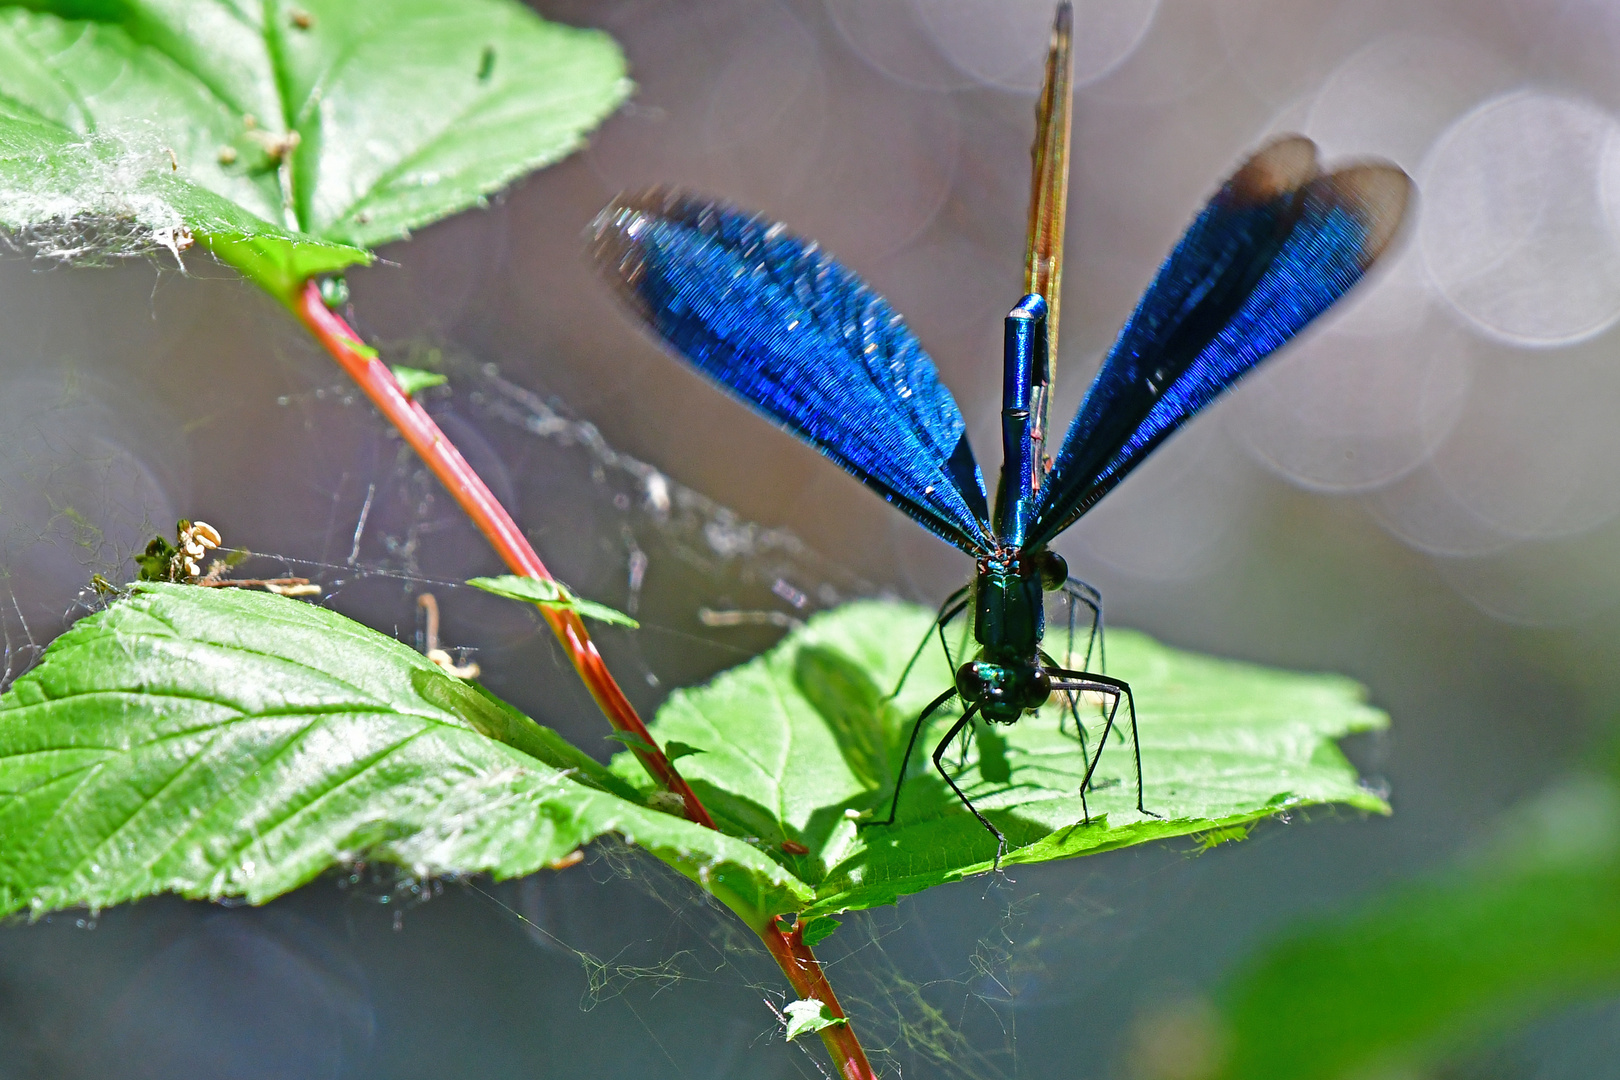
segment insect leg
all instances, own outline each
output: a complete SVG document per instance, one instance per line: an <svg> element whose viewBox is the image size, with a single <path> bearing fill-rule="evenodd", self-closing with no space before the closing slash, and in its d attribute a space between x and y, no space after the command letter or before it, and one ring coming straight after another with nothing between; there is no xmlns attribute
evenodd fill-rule
<svg viewBox="0 0 1620 1080"><path fill-rule="evenodd" d="M1120 688L1124 686L1124 693L1128 694L1130 690L1116 680L1101 681L1086 673L1057 670L1052 672L1054 689L1062 689L1072 694L1088 691L1108 695L1113 701L1104 714L1105 722L1095 756L1087 756L1082 743L1082 751L1086 766L1080 786L1084 822L1090 824L1090 816L1086 796L1091 787L1092 778L1096 767L1100 760L1113 727L1122 694Z"/></svg>
<svg viewBox="0 0 1620 1080"><path fill-rule="evenodd" d="M932 756L935 767L959 799L988 831L997 838L998 847L993 869L999 869L1000 860L1006 852L1007 842L1004 835L980 813L958 786L945 768L941 759L951 743L971 722L979 704L975 703L970 705L937 746Z"/></svg>
<svg viewBox="0 0 1620 1080"><path fill-rule="evenodd" d="M957 691L954 687L941 694L928 705L919 716L913 726L897 777L889 814L885 820L865 822L862 825L892 825L896 816L899 798L907 772L909 761L921 730L931 715L939 708L956 695Z"/></svg>
<svg viewBox="0 0 1620 1080"><path fill-rule="evenodd" d="M948 596L941 606L933 628L926 634L913 653L889 697L891 700L899 694L912 669L926 647L929 639L937 628L941 643L946 656L948 666L955 667L944 634L945 626L962 612L966 606L964 595L969 591L969 586L963 586Z"/></svg>
<svg viewBox="0 0 1620 1080"><path fill-rule="evenodd" d="M1073 719L1075 726L1075 736L1080 744L1083 754L1087 754L1086 729L1078 714L1079 690L1065 689L1057 683L1053 683L1053 691L1062 694L1067 706L1067 716ZM1048 673L1054 675L1066 670L1044 651L1040 649L1039 656ZM1061 713L1059 731L1061 735L1068 735L1064 717Z"/></svg>
<svg viewBox="0 0 1620 1080"><path fill-rule="evenodd" d="M1113 699L1113 706L1108 710L1105 726L1096 754L1089 760L1082 784L1083 810L1085 792L1090 786L1093 774L1102 754L1108 735L1112 729L1121 700L1126 704L1131 724L1138 795L1137 804L1139 812L1156 817L1161 816L1145 809L1144 790L1138 727L1132 691L1127 682L1104 675L1074 671L1057 670L1052 672L1054 690L1092 691L1108 695Z"/></svg>
<svg viewBox="0 0 1620 1080"><path fill-rule="evenodd" d="M1069 599L1069 650L1065 663L1073 666L1073 641L1075 629L1076 602L1084 605L1091 610L1091 627L1086 651L1079 670L1089 670L1093 647L1097 647L1099 654L1099 670L1106 671L1105 641L1103 635L1102 598L1098 589L1076 578L1069 577L1060 591Z"/></svg>
<svg viewBox="0 0 1620 1080"><path fill-rule="evenodd" d="M1106 659L1102 633L1102 600L1098 590L1077 578L1069 577L1061 589L1068 603L1068 633L1065 666L1074 666L1074 647L1077 607L1082 604L1091 610L1091 625L1087 647L1079 670L1089 669L1094 646L1099 650L1101 667L1106 670ZM1069 715L1074 720L1077 737L1084 752L1086 748L1086 730L1078 715L1079 698L1075 692L1065 693ZM1060 717L1060 734L1066 734L1064 719Z"/></svg>

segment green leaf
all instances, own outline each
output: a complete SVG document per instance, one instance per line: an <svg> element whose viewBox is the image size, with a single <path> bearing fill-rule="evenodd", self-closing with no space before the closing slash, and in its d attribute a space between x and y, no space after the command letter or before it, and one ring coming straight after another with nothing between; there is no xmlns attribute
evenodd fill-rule
<svg viewBox="0 0 1620 1080"><path fill-rule="evenodd" d="M624 731L613 731L603 736L605 739L617 742L632 750L640 750L646 752L653 752L657 749L636 733Z"/></svg>
<svg viewBox="0 0 1620 1080"><path fill-rule="evenodd" d="M412 396L424 389L447 384L449 380L445 375L400 365L391 365L391 370L402 391L408 396Z"/></svg>
<svg viewBox="0 0 1620 1080"><path fill-rule="evenodd" d="M665 758L672 762L683 757L706 752L701 748L692 746L686 743L678 741L672 741L665 745Z"/></svg>
<svg viewBox="0 0 1620 1080"><path fill-rule="evenodd" d="M1581 780L1561 785L1516 814L1497 849L1433 880L1398 887L1342 918L1302 927L1268 948L1235 977L1224 996L1227 1054L1224 1076L1237 1080L1333 1080L1344 1076L1419 1075L1423 1066L1459 1046L1473 1046L1558 1004L1612 994L1620 982L1620 794L1607 782Z"/></svg>
<svg viewBox="0 0 1620 1080"><path fill-rule="evenodd" d="M174 170L159 133L138 126L115 132L78 132L34 116L17 106L18 78L31 72L29 66L7 67L15 55L15 13L1 13L0 38L0 227L41 253L75 262L95 261L170 248L177 256L195 240L288 304L304 278L372 260L368 252L347 245L322 241L268 222Z"/></svg>
<svg viewBox="0 0 1620 1080"><path fill-rule="evenodd" d="M857 827L857 819L885 815L911 722L952 677L937 647L930 647L895 701L886 701L912 650L932 626L932 613L907 605L865 602L817 616L766 654L699 688L674 693L651 728L659 741L702 745L708 752L683 762L682 772L725 831L752 839L815 891L815 902L797 909L804 918L890 903L902 895L991 869L997 845L935 774L928 755L959 712L944 709L919 740L895 825ZM978 732L975 748L954 775L976 804L1009 838L1008 864L1045 861L1177 836L1232 835L1242 824L1314 804L1341 803L1372 814L1389 812L1384 800L1364 787L1332 739L1385 726L1386 716L1365 704L1361 687L1343 677L1286 673L1163 648L1141 634L1115 630L1108 635L1109 673L1131 681L1139 711L1147 807L1160 817L1137 813L1134 764L1127 732L1116 732L1097 770L1086 826L1077 792L1085 766L1075 738L1060 733L1057 703L1010 727ZM634 762L620 754L613 769L630 783L646 784ZM1093 749L1100 733L1099 705L1084 706ZM790 856L780 847L787 840L809 848L809 854Z"/></svg>
<svg viewBox="0 0 1620 1080"><path fill-rule="evenodd" d="M815 1033L830 1027L846 1024L847 1020L833 1014L829 1006L817 999L807 999L790 1002L783 1008L786 1041L791 1042L801 1035Z"/></svg>
<svg viewBox="0 0 1620 1080"><path fill-rule="evenodd" d="M639 628L639 623L631 617L605 605L582 599L559 581L510 575L502 575L495 577L481 577L467 580L468 584L505 598L575 611L582 617L606 623L626 626L633 629Z"/></svg>
<svg viewBox="0 0 1620 1080"><path fill-rule="evenodd" d="M841 921L830 916L818 916L812 918L805 923L801 935L805 945L812 948L833 934L841 925Z"/></svg>
<svg viewBox="0 0 1620 1080"><path fill-rule="evenodd" d="M287 303L303 279L371 258L365 250L480 202L518 177L568 155L630 92L622 54L607 35L546 22L515 0L304 0L299 8L218 0L48 0L0 10L0 223L18 230L110 221L147 245L168 246L181 228Z"/></svg>
<svg viewBox="0 0 1620 1080"><path fill-rule="evenodd" d="M641 805L638 793L557 736L475 686L459 680L405 646L322 608L263 593L138 583L130 597L80 621L51 645L40 663L0 696L0 912L106 906L161 892L262 902L358 858L392 862L422 875L488 872L502 878L534 872L602 834L615 833L654 852L741 912L797 910L810 892L755 847Z"/></svg>

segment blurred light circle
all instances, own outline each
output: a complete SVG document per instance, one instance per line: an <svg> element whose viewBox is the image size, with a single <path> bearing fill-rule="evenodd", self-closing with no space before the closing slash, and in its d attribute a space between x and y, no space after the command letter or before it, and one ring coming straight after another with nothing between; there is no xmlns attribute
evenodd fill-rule
<svg viewBox="0 0 1620 1080"><path fill-rule="evenodd" d="M1187 106L1188 111L1204 116L1204 122L1234 123L1242 118L1245 130L1252 126L1253 99L1235 78L1230 77L1228 57L1214 44L1218 36L1216 4L1176 3L1161 5L1154 14L1151 29L1125 58L1096 80L1086 97L1122 105L1165 105L1185 101L1199 91L1196 101ZM1077 19L1077 36L1084 25Z"/></svg>
<svg viewBox="0 0 1620 1080"><path fill-rule="evenodd" d="M1620 65L1615 64L1620 52L1620 8L1606 0L1516 0L1500 9L1518 25L1504 28L1526 49L1528 62L1539 72L1550 72L1562 86L1577 86L1589 97L1610 107L1620 104Z"/></svg>
<svg viewBox="0 0 1620 1080"><path fill-rule="evenodd" d="M922 22L916 3L905 0L874 4L868 0L825 0L826 10L840 34L851 49L875 70L902 84L932 90L949 90L974 85L975 78L954 66L943 57Z"/></svg>
<svg viewBox="0 0 1620 1080"><path fill-rule="evenodd" d="M941 51L956 66L979 81L1007 89L1038 92L1043 81L1054 7L1050 0L1007 0L989 5L981 0L911 0L919 17ZM1159 0L1080 0L1075 7L1073 45L1075 86L1082 86L1102 78L1123 63L1144 40L1159 8Z"/></svg>
<svg viewBox="0 0 1620 1080"><path fill-rule="evenodd" d="M141 413L128 407L129 388L104 386L77 374L72 376L12 379L0 404L0 427L7 435L0 448L0 579L10 593L7 602L38 602L62 612L60 597L75 595L97 571L120 581L131 571L127 559L157 534L170 534L177 515L173 493L187 487L189 468L165 426L173 417ZM47 614L35 607L29 617Z"/></svg>
<svg viewBox="0 0 1620 1080"><path fill-rule="evenodd" d="M1376 337L1363 336L1329 326L1303 340L1256 373L1235 396L1228 419L1239 441L1270 468L1302 487L1325 491L1366 491L1392 482L1425 462L1457 421L1467 396L1471 367L1470 340L1462 331L1435 318L1422 332Z"/></svg>
<svg viewBox="0 0 1620 1080"><path fill-rule="evenodd" d="M589 163L611 191L659 183L680 183L753 207L781 202L783 195L803 185L811 169L820 162L830 109L827 82L817 42L779 2L750 4L737 0L714 0L699 18L669 8L645 14L657 33L642 29L638 40L657 40L660 47L631 54L638 93L620 116L591 138L586 152ZM716 22L731 27L725 35L714 32Z"/></svg>
<svg viewBox="0 0 1620 1080"><path fill-rule="evenodd" d="M1608 339L1550 357L1510 353L1479 357L1464 414L1434 457L1437 475L1458 501L1494 529L1509 536L1528 539L1568 535L1592 529L1620 514L1620 426L1614 419L1620 408L1620 367L1613 362L1613 342Z"/></svg>
<svg viewBox="0 0 1620 1080"><path fill-rule="evenodd" d="M1224 0L1213 7L1218 39L1234 73L1260 98L1275 105L1285 105L1316 86L1337 61L1352 52L1389 23L1374 6L1362 0Z"/></svg>
<svg viewBox="0 0 1620 1080"><path fill-rule="evenodd" d="M1435 563L1442 579L1469 602L1495 619L1522 626L1560 626L1586 621L1620 605L1620 530L1612 527L1574 537L1520 544L1495 553L1469 558L1438 558Z"/></svg>
<svg viewBox="0 0 1620 1080"><path fill-rule="evenodd" d="M1441 479L1430 461L1395 481L1370 493L1365 500L1365 507L1386 531L1411 547L1431 554L1466 556L1501 551L1517 542L1484 520L1461 501Z"/></svg>
<svg viewBox="0 0 1620 1080"><path fill-rule="evenodd" d="M1413 173L1434 141L1458 115L1483 98L1502 92L1518 82L1519 72L1491 51L1469 41L1435 36L1402 34L1386 36L1357 51L1327 78L1313 100L1303 132L1317 142L1328 160L1341 155L1385 157Z"/></svg>
<svg viewBox="0 0 1620 1080"><path fill-rule="evenodd" d="M1424 197L1418 232L1430 276L1455 310L1479 332L1500 341L1533 346L1568 344L1597 334L1620 318L1620 256L1600 195L1600 174L1618 127L1612 115L1588 102L1537 91L1520 91L1489 100L1457 121L1438 141L1422 168L1418 186Z"/></svg>
<svg viewBox="0 0 1620 1080"><path fill-rule="evenodd" d="M1251 489L1246 481L1255 473L1221 434L1221 421L1214 416L1203 416L1168 441L1091 511L1086 514L1057 545L1075 573L1085 576L1084 566L1096 562L1138 579L1157 582L1183 581L1202 576L1229 559L1239 540L1240 524L1249 509ZM1209 410L1217 414L1230 403L1223 402Z"/></svg>
<svg viewBox="0 0 1620 1080"><path fill-rule="evenodd" d="M732 149L768 138L788 121L795 104L820 91L821 68L816 41L787 11L773 6L763 9L752 28L736 42L724 64L718 68L706 95L707 106L701 127L703 149L711 153Z"/></svg>
<svg viewBox="0 0 1620 1080"><path fill-rule="evenodd" d="M902 88L885 81L881 93L871 90L877 78L856 67L851 76L838 80L832 91L831 122L814 166L793 194L794 228L809 234L856 271L914 241L930 225L951 192L963 138L956 103L950 95Z"/></svg>

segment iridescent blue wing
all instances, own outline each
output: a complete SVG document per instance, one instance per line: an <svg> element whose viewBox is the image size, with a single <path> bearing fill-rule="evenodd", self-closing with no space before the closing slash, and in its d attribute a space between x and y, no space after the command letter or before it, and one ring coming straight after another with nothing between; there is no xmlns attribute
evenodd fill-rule
<svg viewBox="0 0 1620 1080"><path fill-rule="evenodd" d="M1318 173L1314 143L1293 135L1267 145L1232 176L1198 216L1160 270L1102 364L1043 484L1026 547L1045 545L1106 494L1165 438L1342 296L1384 250L1401 222L1411 189L1410 179L1392 164L1359 164L1324 176Z"/></svg>
<svg viewBox="0 0 1620 1080"><path fill-rule="evenodd" d="M936 534L972 554L990 543L986 494L959 408L916 339L886 301L813 244L793 236L781 224L666 188L615 199L595 220L593 255L627 301L666 342L724 389L809 443Z"/></svg>

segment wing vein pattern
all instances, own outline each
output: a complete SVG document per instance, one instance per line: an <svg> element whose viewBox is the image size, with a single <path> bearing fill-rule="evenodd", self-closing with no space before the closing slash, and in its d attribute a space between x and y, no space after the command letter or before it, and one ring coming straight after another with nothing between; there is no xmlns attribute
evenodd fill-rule
<svg viewBox="0 0 1620 1080"><path fill-rule="evenodd" d="M992 545L983 479L968 443L961 411L913 334L885 300L827 254L768 219L670 189L656 189L616 199L593 224L593 255L617 290L666 343L726 391L804 440L933 532L972 554Z"/></svg>
<svg viewBox="0 0 1620 1080"><path fill-rule="evenodd" d="M1028 547L1048 543L1111 490L1162 441L1335 302L1357 282L1390 241L1403 218L1411 183L1401 170L1386 164L1357 165L1319 175L1313 143L1291 135L1260 149L1212 198L1171 252L1103 362L1041 488Z"/></svg>

